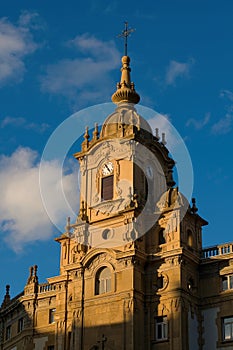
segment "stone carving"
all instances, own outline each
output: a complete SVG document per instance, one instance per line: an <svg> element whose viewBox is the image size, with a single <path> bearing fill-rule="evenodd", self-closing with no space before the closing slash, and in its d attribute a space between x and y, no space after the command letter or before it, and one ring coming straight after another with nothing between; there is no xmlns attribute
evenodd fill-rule
<svg viewBox="0 0 233 350"><path fill-rule="evenodd" d="M82 260L82 259L85 255L87 250L87 246L80 243L78 243L78 244L74 246L71 252L72 260L73 263L77 262Z"/></svg>
<svg viewBox="0 0 233 350"><path fill-rule="evenodd" d="M97 211L97 215L99 211L103 214L108 214L113 213L118 211L121 205L124 200L125 199L119 198L118 198L114 200L111 200L99 203L91 207L91 209L95 209Z"/></svg>
<svg viewBox="0 0 233 350"><path fill-rule="evenodd" d="M80 173L83 177L85 175L86 171L86 156L82 157L80 159Z"/></svg>

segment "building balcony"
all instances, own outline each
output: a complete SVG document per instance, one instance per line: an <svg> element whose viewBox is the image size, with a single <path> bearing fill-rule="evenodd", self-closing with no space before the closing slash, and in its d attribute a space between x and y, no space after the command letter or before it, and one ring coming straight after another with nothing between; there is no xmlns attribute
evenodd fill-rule
<svg viewBox="0 0 233 350"><path fill-rule="evenodd" d="M54 291L56 290L56 284L44 283L40 284L39 283L38 289L39 293L44 293Z"/></svg>
<svg viewBox="0 0 233 350"><path fill-rule="evenodd" d="M202 250L202 257L203 259L207 259L210 258L224 255L233 253L233 242L229 243L227 243L219 245L215 245L215 246L208 247Z"/></svg>

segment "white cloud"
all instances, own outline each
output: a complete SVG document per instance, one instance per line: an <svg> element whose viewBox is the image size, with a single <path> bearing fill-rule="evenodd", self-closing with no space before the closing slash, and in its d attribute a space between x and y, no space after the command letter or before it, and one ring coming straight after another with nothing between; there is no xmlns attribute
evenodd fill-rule
<svg viewBox="0 0 233 350"><path fill-rule="evenodd" d="M46 75L41 80L42 86L42 90L54 94L60 94L69 98L74 101L79 97L79 102L82 103L90 100L89 95L94 96L96 100L109 94L111 81L110 76L110 72L120 65L120 56L118 51L112 41L106 42L96 39L95 37L88 34L83 34L68 42L68 45L76 48L81 56L74 59L63 59L54 64L49 65L46 70ZM79 95L81 92L83 96Z"/></svg>
<svg viewBox="0 0 233 350"><path fill-rule="evenodd" d="M218 135L222 134L226 134L232 131L233 127L233 93L229 90L224 89L226 90L221 90L220 95L220 97L228 99L227 100L227 104L225 107L227 111L225 115L216 122L216 123L212 125L211 130L212 133Z"/></svg>
<svg viewBox="0 0 233 350"><path fill-rule="evenodd" d="M45 28L44 27L44 24L39 15L37 12L32 12L26 10L22 11L18 21L19 25L19 26L24 28L27 27L27 30L30 29L36 30Z"/></svg>
<svg viewBox="0 0 233 350"><path fill-rule="evenodd" d="M199 118L199 120L192 118L191 118L186 122L186 126L190 126L193 125L195 129L199 130L201 129L209 123L210 117L210 113L206 113L205 117L201 120Z"/></svg>
<svg viewBox="0 0 233 350"><path fill-rule="evenodd" d="M229 113L228 113L216 123L212 125L211 131L215 134L226 134L230 132L232 130L233 126L233 115Z"/></svg>
<svg viewBox="0 0 233 350"><path fill-rule="evenodd" d="M220 93L220 97L225 97L231 101L232 103L233 101L233 93L231 91L227 90L222 90Z"/></svg>
<svg viewBox="0 0 233 350"><path fill-rule="evenodd" d="M92 1L91 4L90 8L92 12L105 14L109 15L111 13L116 12L117 8L119 4L118 1L112 0L109 2L108 0L100 1L102 2Z"/></svg>
<svg viewBox="0 0 233 350"><path fill-rule="evenodd" d="M1 190L0 213L0 222L2 238L8 243L10 247L16 251L20 251L26 243L35 241L48 239L52 235L53 227L42 203L39 184L39 169L38 154L29 148L18 148L12 155L8 156L1 155L0 160L0 174ZM46 166L44 169L46 182L45 187L50 192L51 203L54 210L51 214L53 220L62 221L62 225L65 226L65 218L67 214L65 211L66 206L64 200L59 193L58 188L61 185L55 182L56 176L53 175L60 171L59 165L57 161L46 162ZM75 191L77 180L77 175L72 172L63 176L62 182L64 191L67 197L74 207L77 205L77 194Z"/></svg>
<svg viewBox="0 0 233 350"><path fill-rule="evenodd" d="M25 12L20 16L19 21L16 25L12 23L5 17L0 19L0 84L2 85L12 80L15 81L19 81L22 79L25 69L24 59L27 55L32 53L36 50L37 46L33 39L30 27L30 21L38 15L34 13Z"/></svg>
<svg viewBox="0 0 233 350"><path fill-rule="evenodd" d="M27 121L25 118L21 117L6 117L1 121L0 126L2 128L4 128L8 126L14 126L12 127L22 128L27 130L31 130L35 131L39 133L43 133L45 131L50 127L49 124L45 123L38 124L38 123L31 122L27 122Z"/></svg>
<svg viewBox="0 0 233 350"><path fill-rule="evenodd" d="M190 62L180 62L172 60L171 60L167 69L165 79L165 83L168 85L172 85L176 83L177 78L182 77L188 77L189 75L190 69L193 64L194 64L194 60L192 59L188 61Z"/></svg>

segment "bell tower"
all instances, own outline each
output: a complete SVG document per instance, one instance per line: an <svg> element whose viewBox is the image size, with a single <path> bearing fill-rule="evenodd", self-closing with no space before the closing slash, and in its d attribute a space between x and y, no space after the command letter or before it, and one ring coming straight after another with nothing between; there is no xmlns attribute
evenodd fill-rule
<svg viewBox="0 0 233 350"><path fill-rule="evenodd" d="M115 247L123 245L142 236L146 231L141 234L139 226L144 226L146 222L154 220L155 212L155 203L166 190L174 185L172 174L174 162L168 155L168 151L163 143L159 142L157 137L153 135L150 125L136 112L135 105L141 100L130 77L129 56L122 56L121 80L117 85L117 89L111 99L117 106L116 111L107 117L100 131L96 124L91 141L88 127L85 133L81 151L75 154L75 158L80 162L81 179L80 214L74 227L77 240L82 243L92 247ZM88 233L84 230L88 225Z"/></svg>
<svg viewBox="0 0 233 350"><path fill-rule="evenodd" d="M66 232L56 240L61 243L61 273L68 282L66 294L70 299L67 320L67 329L72 329L73 343L79 349L98 349L99 338L105 339L106 348L134 350L149 349L188 349L189 338L180 338L180 331L188 332L188 321L196 326L200 320L200 314L196 311L199 300L198 267L201 249L201 227L207 223L197 213L196 203L194 199L191 207L175 185L173 177L174 160L170 157L163 138L161 142L157 131L154 136L149 124L137 111L135 105L139 102L140 98L131 79L130 57L126 55L122 57L121 79L111 99L116 105L115 111L107 117L101 128L96 123L92 136L86 127L81 150L73 156L79 161L81 182L80 195L80 211L75 223L67 222ZM78 315L74 325L73 314ZM57 313L62 314L62 305Z"/></svg>

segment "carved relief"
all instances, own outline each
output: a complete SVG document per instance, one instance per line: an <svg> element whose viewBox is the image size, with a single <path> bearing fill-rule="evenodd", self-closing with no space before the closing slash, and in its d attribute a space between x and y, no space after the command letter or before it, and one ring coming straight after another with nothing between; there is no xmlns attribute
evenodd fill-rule
<svg viewBox="0 0 233 350"><path fill-rule="evenodd" d="M84 156L79 159L80 165L80 173L83 177L85 175L86 171L86 156Z"/></svg>
<svg viewBox="0 0 233 350"><path fill-rule="evenodd" d="M71 255L72 263L75 263L82 260L82 259L85 255L87 251L87 246L83 244L79 243L76 245L75 245L71 251Z"/></svg>
<svg viewBox="0 0 233 350"><path fill-rule="evenodd" d="M85 224L81 224L83 225L79 225L75 227L74 226L72 238L78 242L79 243L83 244L88 245L88 241L89 235L88 226Z"/></svg>
<svg viewBox="0 0 233 350"><path fill-rule="evenodd" d="M109 200L104 202L98 203L97 204L92 206L91 209L95 209L97 212L97 216L99 211L103 214L108 214L113 213L118 211L123 201L123 199L119 198L117 199Z"/></svg>
<svg viewBox="0 0 233 350"><path fill-rule="evenodd" d="M106 265L108 262L112 268L115 262L111 256L109 254L105 253L102 253L100 254L94 258L94 259L89 265L87 271L86 269L87 274L89 272L91 275L95 273L95 269L96 270L102 265Z"/></svg>
<svg viewBox="0 0 233 350"><path fill-rule="evenodd" d="M158 272L156 284L155 282L155 286L158 292L162 292L163 291L167 288L169 281L168 275L167 274Z"/></svg>

